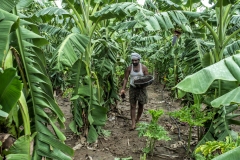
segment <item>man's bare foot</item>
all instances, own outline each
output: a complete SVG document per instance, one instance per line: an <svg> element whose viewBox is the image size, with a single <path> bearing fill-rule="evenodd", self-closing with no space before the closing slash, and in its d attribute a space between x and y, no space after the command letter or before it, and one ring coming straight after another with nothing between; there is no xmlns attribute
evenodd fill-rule
<svg viewBox="0 0 240 160"><path fill-rule="evenodd" d="M132 127L128 130L131 131L133 131L137 128L133 127L135 128Z"/></svg>
<svg viewBox="0 0 240 160"><path fill-rule="evenodd" d="M136 127L134 123L131 128L128 130L131 131L135 130Z"/></svg>

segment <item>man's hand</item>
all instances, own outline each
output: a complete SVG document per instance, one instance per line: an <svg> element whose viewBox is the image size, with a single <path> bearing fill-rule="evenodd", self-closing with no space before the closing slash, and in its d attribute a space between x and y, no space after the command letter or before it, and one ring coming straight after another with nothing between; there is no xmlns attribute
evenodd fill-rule
<svg viewBox="0 0 240 160"><path fill-rule="evenodd" d="M120 92L120 95L125 94L125 90L123 88Z"/></svg>
<svg viewBox="0 0 240 160"><path fill-rule="evenodd" d="M120 93L121 98L124 99L125 97L125 90L123 88Z"/></svg>

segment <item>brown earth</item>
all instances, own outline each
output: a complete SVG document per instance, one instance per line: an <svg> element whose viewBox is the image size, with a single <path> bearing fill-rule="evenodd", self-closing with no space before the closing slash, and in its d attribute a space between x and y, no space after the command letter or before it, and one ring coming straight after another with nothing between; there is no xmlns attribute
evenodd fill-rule
<svg viewBox="0 0 240 160"><path fill-rule="evenodd" d="M138 137L138 131L128 131L131 125L130 114L129 110L130 108L128 100L128 93L127 91L125 101L119 101L116 110L108 112L108 119L106 124L103 128L111 133L109 137L100 136L97 142L93 144L87 144L85 137L74 136L68 126L72 116L70 109L70 103L68 99L60 97L61 96L57 97L57 101L65 115L66 119L66 124L67 128L64 132L67 137L66 144L74 148L75 152L74 159L77 160L120 160L124 160L124 158L127 158L135 160L140 160L140 156L143 155L142 149L146 146L146 137ZM186 158L186 149L188 130L188 124L180 123L176 120L170 117L166 114L159 118L159 124L163 126L169 133L171 140L169 141L157 141L155 145L153 156L148 156L146 160L186 160L191 158ZM165 113L173 111L177 110L181 108L180 102L172 100L169 95L170 91L164 91L162 85L157 84L153 83L153 84L147 87L149 100L148 104L144 108L144 112L140 120L141 121L150 122L151 118L149 114L147 114L148 109L163 109ZM194 147L197 137L195 128L194 127L193 134L191 143L193 148Z"/></svg>

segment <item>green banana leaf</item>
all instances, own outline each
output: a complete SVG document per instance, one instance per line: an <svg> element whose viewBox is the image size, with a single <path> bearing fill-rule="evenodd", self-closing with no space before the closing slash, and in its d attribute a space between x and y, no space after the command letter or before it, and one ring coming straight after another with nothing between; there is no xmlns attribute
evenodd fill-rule
<svg viewBox="0 0 240 160"><path fill-rule="evenodd" d="M14 29L16 24L18 23L18 17L5 11L1 9L0 10L0 35L1 39L0 44L0 63L2 66L2 63L4 55L8 51L9 45L9 36L11 29Z"/></svg>
<svg viewBox="0 0 240 160"><path fill-rule="evenodd" d="M236 0L223 0L222 3L218 0L216 4L216 7L225 6L231 4L235 4L236 2Z"/></svg>
<svg viewBox="0 0 240 160"><path fill-rule="evenodd" d="M72 17L71 16L71 14L70 14L64 9L56 7L47 7L49 8L45 8L41 10L39 10L36 14L36 16L41 17L44 22L48 22L52 20L54 14L55 17L56 16L62 16L62 18Z"/></svg>
<svg viewBox="0 0 240 160"><path fill-rule="evenodd" d="M16 69L12 68L9 68L4 70L4 73L0 73L1 84L0 87L0 105L2 106L2 110L5 112L9 113L16 104L21 95L21 91L23 87L23 86L19 78L16 74L17 73Z"/></svg>
<svg viewBox="0 0 240 160"><path fill-rule="evenodd" d="M91 115L93 119L94 120L92 124L95 125L100 126L104 126L106 122L107 118L107 113L108 109L105 107L99 106L101 105L95 105L95 104L91 106Z"/></svg>
<svg viewBox="0 0 240 160"><path fill-rule="evenodd" d="M98 11L92 16L89 18L93 21L109 19L114 18L121 19L132 16L134 19L126 22L120 23L115 27L116 30L120 29L141 28L142 28L147 31L155 31L173 29L175 24L181 27L184 31L192 33L192 31L188 24L189 24L189 22L185 16L182 11L170 11L158 13L155 13L151 11L144 9L139 5L136 3L126 2L122 2L124 3L119 3L105 6L99 11Z"/></svg>
<svg viewBox="0 0 240 160"><path fill-rule="evenodd" d="M64 70L65 67L72 67L73 65L78 59L80 55L80 54L85 52L85 49L89 42L88 36L87 38L86 36L76 33L72 33L66 37L62 43L57 49L51 61L51 66L52 68L60 71Z"/></svg>
<svg viewBox="0 0 240 160"><path fill-rule="evenodd" d="M18 10L24 9L25 8L31 5L34 0L19 0L19 1L16 6Z"/></svg>
<svg viewBox="0 0 240 160"><path fill-rule="evenodd" d="M36 135L36 133L34 133L34 134L30 136L31 135L27 135L19 137L14 143L13 146L12 145L8 151L7 150L8 155L6 156L8 160L17 160L22 159L27 160L31 160L31 145L30 145L33 139Z"/></svg>
<svg viewBox="0 0 240 160"><path fill-rule="evenodd" d="M10 12L16 5L19 1L19 0L14 1L10 0L12 1L8 0L9 1L5 0L2 0L4 1L1 1L0 9Z"/></svg>
<svg viewBox="0 0 240 160"><path fill-rule="evenodd" d="M185 92L189 92L195 94L201 94L205 93L213 82L213 81L217 80L230 81L240 82L240 71L239 73L240 67L240 55L236 55L229 57L220 61L193 74L189 76L188 76L174 87L179 89Z"/></svg>
<svg viewBox="0 0 240 160"><path fill-rule="evenodd" d="M236 147L238 148L235 148L231 150L216 157L211 160L239 160L240 154L240 147Z"/></svg>
<svg viewBox="0 0 240 160"><path fill-rule="evenodd" d="M223 52L224 55L229 55L229 56L234 54L236 51L240 50L240 40L236 40L238 41L235 41L232 43L226 46Z"/></svg>
<svg viewBox="0 0 240 160"><path fill-rule="evenodd" d="M89 130L88 136L87 137L87 141L90 143L92 143L96 141L98 137L97 131L96 130L93 125L90 125Z"/></svg>
<svg viewBox="0 0 240 160"><path fill-rule="evenodd" d="M227 106L231 104L231 103L235 103L239 104L240 102L240 87L238 87L231 91L226 94L225 94L222 96L221 96L218 98L212 101L211 104L212 106L218 108L222 105Z"/></svg>
<svg viewBox="0 0 240 160"><path fill-rule="evenodd" d="M65 37L71 33L71 32L63 28L58 27L50 25L44 24L40 24L42 25L39 25L40 30L43 32L45 32L52 36Z"/></svg>

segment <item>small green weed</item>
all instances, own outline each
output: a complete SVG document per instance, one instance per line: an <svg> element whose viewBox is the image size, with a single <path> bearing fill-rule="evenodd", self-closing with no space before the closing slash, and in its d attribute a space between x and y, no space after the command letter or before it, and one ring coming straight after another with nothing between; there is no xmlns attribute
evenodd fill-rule
<svg viewBox="0 0 240 160"><path fill-rule="evenodd" d="M158 120L163 113L163 110L148 110L148 113L151 114L152 118L151 122L149 123L145 122L141 122L137 124L137 126L136 130L138 130L138 134L140 138L141 137L144 136L148 138L147 141L146 146L143 150L143 151L145 154L149 154L149 153L153 154L153 150L155 145L155 142L158 140L163 140L167 141L170 140L170 137L168 136L168 132L161 126L158 124Z"/></svg>

